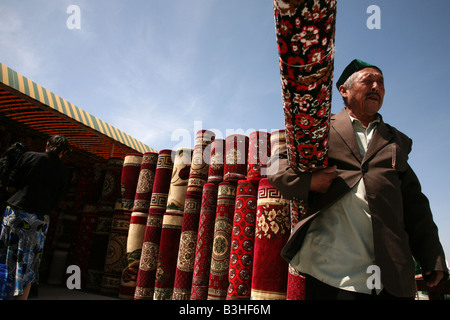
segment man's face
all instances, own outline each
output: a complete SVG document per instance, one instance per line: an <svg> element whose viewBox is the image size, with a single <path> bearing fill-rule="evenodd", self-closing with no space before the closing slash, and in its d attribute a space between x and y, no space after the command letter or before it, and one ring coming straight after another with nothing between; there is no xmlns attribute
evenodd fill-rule
<svg viewBox="0 0 450 320"><path fill-rule="evenodd" d="M384 82L383 76L379 70L375 68L366 68L357 72L351 89L341 87L340 90L342 96L347 99L349 108L356 114L359 114L369 116L374 116L380 109L382 105L385 93Z"/></svg>

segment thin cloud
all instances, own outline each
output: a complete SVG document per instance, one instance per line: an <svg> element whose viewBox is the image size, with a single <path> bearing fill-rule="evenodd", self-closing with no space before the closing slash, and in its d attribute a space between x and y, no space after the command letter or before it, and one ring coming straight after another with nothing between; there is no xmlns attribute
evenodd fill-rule
<svg viewBox="0 0 450 320"><path fill-rule="evenodd" d="M27 36L27 33L24 27L23 18L12 8L0 4L0 15L3 17L0 20L0 47L3 48L2 52L2 62L7 61L13 64L9 67L25 70L32 76L42 72L42 61L35 52L33 39L31 36Z"/></svg>

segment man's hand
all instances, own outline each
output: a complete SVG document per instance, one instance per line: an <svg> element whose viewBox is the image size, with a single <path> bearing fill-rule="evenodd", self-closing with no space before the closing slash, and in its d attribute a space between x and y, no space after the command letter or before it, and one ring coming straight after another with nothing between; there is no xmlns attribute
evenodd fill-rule
<svg viewBox="0 0 450 320"><path fill-rule="evenodd" d="M330 187L332 183L338 176L337 171L336 173L337 166L331 166L333 167L329 167L313 172L311 179L310 187L310 191L321 193L326 193Z"/></svg>
<svg viewBox="0 0 450 320"><path fill-rule="evenodd" d="M432 287L436 286L441 281L444 276L444 272L442 271L428 271L430 272L425 272L424 277L423 277L427 286Z"/></svg>

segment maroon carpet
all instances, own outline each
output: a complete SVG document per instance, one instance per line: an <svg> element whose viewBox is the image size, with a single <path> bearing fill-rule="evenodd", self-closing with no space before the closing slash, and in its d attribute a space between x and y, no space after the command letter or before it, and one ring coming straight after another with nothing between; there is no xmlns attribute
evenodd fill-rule
<svg viewBox="0 0 450 320"><path fill-rule="evenodd" d="M177 260L178 255L183 215L192 157L192 149L181 148L176 151L175 156L167 205L163 218L160 245L158 256L154 295L154 300L170 300L172 299Z"/></svg>
<svg viewBox="0 0 450 320"><path fill-rule="evenodd" d="M188 184L184 209L176 271L172 300L188 300L190 299L196 246L200 214L201 210L203 185L207 182L210 156L210 151L208 147L215 136L213 132L206 130L202 130L197 132L194 149Z"/></svg>
<svg viewBox="0 0 450 320"><path fill-rule="evenodd" d="M289 264L288 273L288 280L286 298L288 300L304 300L304 277L300 276ZM286 144L285 130L277 130L272 133L270 141L271 141L271 148L274 154L278 154L281 147ZM290 201L290 207L291 229L294 227L302 213L303 207L299 207L299 203L294 201Z"/></svg>
<svg viewBox="0 0 450 320"><path fill-rule="evenodd" d="M229 181L237 183L238 180L245 179L247 175L248 153L249 138L247 136L239 134L235 134L228 136L225 140L225 153L224 176L224 181Z"/></svg>
<svg viewBox="0 0 450 320"><path fill-rule="evenodd" d="M74 209L77 212L81 211L85 204L96 203L98 202L102 191L104 179L106 164L104 163L96 163L91 162L82 164L80 170L79 169L80 174L76 199Z"/></svg>
<svg viewBox="0 0 450 320"><path fill-rule="evenodd" d="M274 8L276 32L278 45L286 135L287 139L288 158L292 168L299 172L312 171L327 166L328 162L327 154L328 146L329 119L331 113L332 89L334 62L334 53L336 10L336 0L323 0L291 1L274 1ZM291 272L289 274L288 299L302 299L303 278ZM306 204L302 202L292 202L291 217L296 220L304 214Z"/></svg>
<svg viewBox="0 0 450 320"><path fill-rule="evenodd" d="M122 170L121 179L121 197L122 209L128 212L130 216L133 209L137 185L139 177L140 169L142 162L143 154L129 154L125 156Z"/></svg>
<svg viewBox="0 0 450 320"><path fill-rule="evenodd" d="M224 166L225 140L223 139L215 139L211 144L210 164L209 165L207 182L214 182L219 183L223 181L224 170Z"/></svg>
<svg viewBox="0 0 450 320"><path fill-rule="evenodd" d="M253 260L253 256L255 232L255 227L257 204L257 200L258 182L252 182L245 180L240 180L237 185L235 207L231 243L229 273L229 283L226 300L246 300L250 299Z"/></svg>
<svg viewBox="0 0 450 320"><path fill-rule="evenodd" d="M134 297L143 241L150 203L158 157L158 154L154 152L146 152L143 155L138 178L128 234L127 243L126 265L122 273L121 284L119 292L119 298L132 300Z"/></svg>
<svg viewBox="0 0 450 320"><path fill-rule="evenodd" d="M129 212L121 209L122 203L118 201L113 217L108 243L104 268L104 273L102 279L101 292L106 295L117 296L119 292L121 280L121 274L126 261L126 247L130 218Z"/></svg>
<svg viewBox="0 0 450 320"><path fill-rule="evenodd" d="M207 300L208 288L213 240L218 191L218 183L206 183L203 188L202 200L197 238L195 250L195 257L193 271L193 275L190 300Z"/></svg>
<svg viewBox="0 0 450 320"><path fill-rule="evenodd" d="M292 1L274 1L274 9L276 33L278 45L286 135L286 143L288 151L288 159L292 168L298 172L313 171L328 165L327 151L328 145L329 120L331 112L332 90L334 63L334 52L336 9L336 0L313 0L297 2ZM292 202L292 217L300 217L305 211L306 204L302 202ZM290 275L289 287L294 291L296 287L301 286L303 279ZM289 294L289 299L302 298L301 294Z"/></svg>
<svg viewBox="0 0 450 320"><path fill-rule="evenodd" d="M70 252L69 260L69 264L77 265L80 269L81 273L81 282L82 288L86 288L86 282L88 263L90 256L91 258L93 243L94 233L97 227L98 221L97 204L92 204L90 205L85 205L80 213L81 215L77 225L76 232L74 236L73 243L74 244Z"/></svg>
<svg viewBox="0 0 450 320"><path fill-rule="evenodd" d="M251 300L282 300L286 299L288 268L287 262L281 258L280 253L290 234L291 227L289 201L284 199L276 188L269 183L268 179L264 178L259 182L257 206L255 239L254 252L253 273L251 295Z"/></svg>
<svg viewBox="0 0 450 320"><path fill-rule="evenodd" d="M217 206L218 184L223 181L224 169L224 161L225 139L215 139L210 145L210 157L207 183L203 186L201 207L195 252L195 255L190 300L207 300L210 271L211 258L213 241L214 226Z"/></svg>
<svg viewBox="0 0 450 320"><path fill-rule="evenodd" d="M198 196L201 200L203 185L208 181L209 166L211 154L211 149L210 145L214 142L215 135L212 131L206 130L201 130L197 132L195 141L194 150L192 156L192 161L189 178L188 184L187 191L191 196Z"/></svg>
<svg viewBox="0 0 450 320"><path fill-rule="evenodd" d="M232 230L236 193L236 182L225 181L219 184L218 190L217 205L213 239L213 246L211 259L210 274L208 290L208 300L225 300L226 298L228 286L228 276L230 256L230 251Z"/></svg>
<svg viewBox="0 0 450 320"><path fill-rule="evenodd" d="M143 242L135 293L134 298L137 300L144 299L151 300L153 299L157 260L160 244L161 232L163 216L167 206L167 198L170 186L171 177L173 168L172 156L173 150L165 149L159 152L152 193L149 210Z"/></svg>
<svg viewBox="0 0 450 320"><path fill-rule="evenodd" d="M254 131L249 136L248 162L248 166L247 179L251 182L256 182L263 178L267 176L266 170L269 159L271 154L270 147L270 138L271 134L267 132L261 131Z"/></svg>
<svg viewBox="0 0 450 320"><path fill-rule="evenodd" d="M274 1L275 28L278 46L285 125L288 151L288 159L294 169L300 172L313 170L327 165L329 119L331 111L333 73L334 67L334 52L336 9L336 0L310 0L306 1L288 0L284 1Z"/></svg>
<svg viewBox="0 0 450 320"><path fill-rule="evenodd" d="M108 245L110 231L117 199L121 197L121 177L124 160L120 158L109 158L106 164L106 167L103 186L97 206L98 220L93 236L92 240L95 245L92 248L91 254L88 261L87 279L86 288L92 291L99 291L101 286Z"/></svg>
<svg viewBox="0 0 450 320"><path fill-rule="evenodd" d="M117 199L112 221L111 230L109 235L107 252L105 262L101 292L110 295L115 295L119 293L122 272L126 262L126 246L129 226L139 175L142 158L142 154L128 154L125 157L121 174L121 189L120 200Z"/></svg>
<svg viewBox="0 0 450 320"><path fill-rule="evenodd" d="M83 247L84 243L79 233L83 233L84 231L82 226L85 221L82 221L82 213L86 206L94 206L97 211L97 205L102 189L104 180L106 163L98 163L88 162L80 165L78 184L72 212L76 213L77 219L73 234L71 246L67 260L67 265L79 265L82 270L87 263L88 257ZM47 259L53 251L52 245L54 233L56 230L55 220L52 213L50 228L47 233L45 248L41 262L41 279L45 278L46 271L42 269L46 269ZM86 271L82 271L82 282L86 277ZM85 288L84 281L81 287ZM120 185L120 177L119 182Z"/></svg>

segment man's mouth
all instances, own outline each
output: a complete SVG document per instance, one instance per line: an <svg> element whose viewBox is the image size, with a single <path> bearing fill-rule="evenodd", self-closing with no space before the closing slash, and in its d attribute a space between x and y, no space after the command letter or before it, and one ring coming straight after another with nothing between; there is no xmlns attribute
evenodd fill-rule
<svg viewBox="0 0 450 320"><path fill-rule="evenodd" d="M372 94L368 94L366 97L367 100L370 100L368 99L378 101L382 98L377 94L375 93L370 93Z"/></svg>

